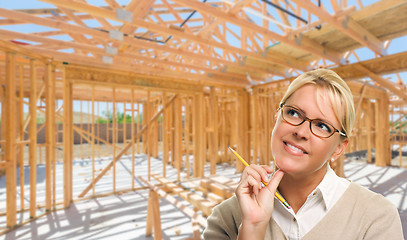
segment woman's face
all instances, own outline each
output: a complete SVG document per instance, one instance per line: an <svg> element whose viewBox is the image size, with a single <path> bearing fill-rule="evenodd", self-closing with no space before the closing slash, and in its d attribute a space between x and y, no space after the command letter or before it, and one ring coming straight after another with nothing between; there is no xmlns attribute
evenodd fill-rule
<svg viewBox="0 0 407 240"><path fill-rule="evenodd" d="M300 126L293 126L284 121L281 116L281 110L276 114L277 118L272 134L272 139L271 143L272 153L278 167L287 174L298 177L319 175L323 178L326 168L323 168L332 157L338 158L343 151L347 144L347 140L343 141L338 133L333 134L330 138L321 138L314 135L310 130L310 122L304 121ZM298 108L310 119L321 119L331 124L337 129L341 129L340 123L337 119L328 99L326 96L326 90L318 91L321 95L317 98L315 85L310 84L306 84L293 93L287 100L285 104ZM318 107L317 99L321 101Z"/></svg>

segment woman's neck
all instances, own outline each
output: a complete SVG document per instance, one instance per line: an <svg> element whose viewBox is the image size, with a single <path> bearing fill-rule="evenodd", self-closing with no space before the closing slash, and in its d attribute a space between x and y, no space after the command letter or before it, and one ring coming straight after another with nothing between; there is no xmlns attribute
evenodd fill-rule
<svg viewBox="0 0 407 240"><path fill-rule="evenodd" d="M279 185L278 189L279 191L291 206L296 214L305 202L308 196L320 183L323 179L325 175L326 171L325 170L324 174L298 177L297 176L293 176L289 174L285 174L282 180Z"/></svg>

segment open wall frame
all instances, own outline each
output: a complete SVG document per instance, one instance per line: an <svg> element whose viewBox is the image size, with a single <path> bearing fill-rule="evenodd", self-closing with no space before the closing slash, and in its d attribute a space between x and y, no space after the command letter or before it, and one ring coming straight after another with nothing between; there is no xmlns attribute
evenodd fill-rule
<svg viewBox="0 0 407 240"><path fill-rule="evenodd" d="M216 166L220 163L236 164L237 171L243 170L243 164L235 161L226 148L231 146L252 163L269 164L272 160L270 149L270 137L274 122L274 115L280 99L291 79L277 81L248 88L218 84L206 85L202 83L160 78L152 75L141 75L121 70L60 62L37 54L8 42L0 42L1 102L1 155L0 166L6 173L6 208L0 213L7 216L7 222L3 229L10 229L56 209L68 207L72 202L92 197L140 190L134 183L137 173L134 169L134 154L147 154L150 178L150 157L161 159L162 174L165 178L167 165L177 169L179 178L202 177L206 174L216 174ZM369 162L373 159L371 150L375 149L375 163L381 166L389 165L390 148L389 135L389 98L386 91L377 87L348 80L348 84L353 91L358 120L350 140L349 152L367 150ZM89 183L80 186L80 194L74 196L73 169L75 135L90 149L92 165L98 158L108 155L112 158L100 169L90 168ZM132 162L131 178L127 183L119 182L114 170L123 156L129 156ZM101 137L101 123L96 123L98 103L104 103L112 113L111 123L105 129L107 137ZM86 128L74 123L74 110L76 101L85 101L90 119ZM37 167L40 162L45 167L45 192L36 191ZM58 163L63 165L63 192L57 192L58 177L55 168ZM120 108L131 116L129 124L120 123L116 116ZM99 179L111 178L109 189L101 191L98 186ZM45 129L45 143L38 143L38 132ZM100 149L101 145L108 146L112 151L108 154ZM27 219L16 217L23 212L30 212ZM45 116L44 122L39 124L36 117L41 114ZM344 165L338 165L335 169L340 175ZM130 129L130 134L118 134L126 129ZM25 174L23 165L29 169L29 175ZM205 166L209 168L209 173L204 171ZM29 149L25 154L24 147Z"/></svg>

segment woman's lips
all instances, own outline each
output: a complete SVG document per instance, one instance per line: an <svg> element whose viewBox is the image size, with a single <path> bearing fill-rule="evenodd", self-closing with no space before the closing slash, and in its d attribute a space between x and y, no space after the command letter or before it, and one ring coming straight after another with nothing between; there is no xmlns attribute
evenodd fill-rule
<svg viewBox="0 0 407 240"><path fill-rule="evenodd" d="M308 154L301 146L294 144L290 142L283 141L284 145L286 149L286 150L295 155L299 155Z"/></svg>

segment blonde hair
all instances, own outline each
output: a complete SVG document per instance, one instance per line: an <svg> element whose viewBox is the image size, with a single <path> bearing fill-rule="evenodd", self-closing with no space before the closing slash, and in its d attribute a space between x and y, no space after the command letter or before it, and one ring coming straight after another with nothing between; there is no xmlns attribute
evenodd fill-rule
<svg viewBox="0 0 407 240"><path fill-rule="evenodd" d="M319 69L307 72L306 72L297 77L289 86L285 94L280 102L281 107L293 93L298 89L307 84L312 84L316 86L317 90L317 96L319 96L318 92L323 89L327 90L328 96L335 114L341 125L343 133L344 132L348 138L351 133L353 127L355 115L353 96L348 86L342 78L332 70L324 69Z"/></svg>

